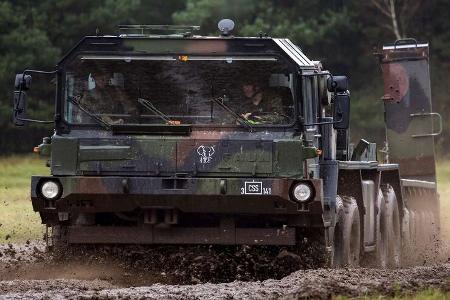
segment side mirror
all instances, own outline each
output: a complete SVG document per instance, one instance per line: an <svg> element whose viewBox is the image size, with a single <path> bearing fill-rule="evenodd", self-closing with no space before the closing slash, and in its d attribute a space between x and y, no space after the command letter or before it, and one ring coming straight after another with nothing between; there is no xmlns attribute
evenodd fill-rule
<svg viewBox="0 0 450 300"><path fill-rule="evenodd" d="M26 105L27 95L25 91L28 91L31 87L31 83L32 79L31 75L22 73L20 74L16 74L14 88L15 86L14 95L14 102L12 118L12 122L17 126L23 126L27 122L33 122L37 123L50 124L56 121L49 121L30 119L26 118ZM48 72L46 71L28 70L27 73L49 74L49 75L58 73L56 71L52 71Z"/></svg>
<svg viewBox="0 0 450 300"><path fill-rule="evenodd" d="M26 93L23 91L14 91L14 99L13 116L13 121L14 125L18 126L22 126L25 125L26 113Z"/></svg>
<svg viewBox="0 0 450 300"><path fill-rule="evenodd" d="M26 95L25 91L29 90L31 86L31 82L32 78L31 75L28 75L22 73L16 74L15 81L14 101L13 112L13 117L12 115L14 125L21 126L25 125L26 115L26 99L27 95Z"/></svg>
<svg viewBox="0 0 450 300"><path fill-rule="evenodd" d="M350 111L350 98L348 94L346 93L342 93L344 94L336 94L334 99L333 114L334 123L333 126L334 129L348 129L349 127Z"/></svg>
<svg viewBox="0 0 450 300"><path fill-rule="evenodd" d="M336 93L345 92L348 90L348 78L345 76L331 76L333 77L329 77L327 81L327 87L328 91L333 92L338 92Z"/></svg>
<svg viewBox="0 0 450 300"><path fill-rule="evenodd" d="M15 90L24 91L26 91L30 89L31 87L31 82L32 78L31 75L20 74L16 74L15 81Z"/></svg>

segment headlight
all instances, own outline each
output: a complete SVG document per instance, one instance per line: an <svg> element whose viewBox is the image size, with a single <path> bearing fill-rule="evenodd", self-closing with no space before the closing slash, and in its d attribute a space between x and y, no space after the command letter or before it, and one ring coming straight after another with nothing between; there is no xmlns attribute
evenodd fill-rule
<svg viewBox="0 0 450 300"><path fill-rule="evenodd" d="M302 183L298 183L294 188L292 193L295 199L296 200L300 202L305 202L311 199L313 192L311 186L308 184Z"/></svg>
<svg viewBox="0 0 450 300"><path fill-rule="evenodd" d="M56 198L60 193L61 189L58 183L57 183L53 181L48 181L41 185L41 194L47 199L52 200Z"/></svg>

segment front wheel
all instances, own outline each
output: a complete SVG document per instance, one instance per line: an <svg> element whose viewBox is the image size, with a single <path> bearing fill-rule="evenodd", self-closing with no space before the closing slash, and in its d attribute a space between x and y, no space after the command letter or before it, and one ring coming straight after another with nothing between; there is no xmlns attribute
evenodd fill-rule
<svg viewBox="0 0 450 300"><path fill-rule="evenodd" d="M68 230L66 225L55 225L47 227L46 239L47 249L49 251L57 251L62 250L66 248L68 244L67 236Z"/></svg>
<svg viewBox="0 0 450 300"><path fill-rule="evenodd" d="M359 266L360 258L360 221L359 210L356 201L353 197L344 197L342 198L343 208L338 213L338 219L334 231L334 253L333 258L335 267L355 267Z"/></svg>

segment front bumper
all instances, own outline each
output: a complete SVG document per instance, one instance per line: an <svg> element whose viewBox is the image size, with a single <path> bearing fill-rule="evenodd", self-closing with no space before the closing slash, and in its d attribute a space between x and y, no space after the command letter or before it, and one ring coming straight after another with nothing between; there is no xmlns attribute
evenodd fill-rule
<svg viewBox="0 0 450 300"><path fill-rule="evenodd" d="M301 205L290 199L290 189L297 181L292 179L270 178L173 178L151 177L89 177L85 176L57 177L47 177L33 176L31 195L34 210L40 213L43 223L49 225L60 224L62 216L73 216L85 214L129 212L137 210L148 212L153 210L174 211L190 216L213 215L219 217L220 225L216 227L187 227L178 223L162 229L156 225L147 223L136 226L79 226L69 222L68 233L70 243L135 243L152 244L156 243L181 244L254 244L292 245L296 243L296 227L324 227L322 216L323 208L322 180L308 180L315 190L315 197L310 203ZM45 200L39 193L40 186L47 180L53 180L59 182L62 188L62 193L59 199L52 201ZM275 219L286 226L241 227L238 222L250 217L259 219L263 222Z"/></svg>

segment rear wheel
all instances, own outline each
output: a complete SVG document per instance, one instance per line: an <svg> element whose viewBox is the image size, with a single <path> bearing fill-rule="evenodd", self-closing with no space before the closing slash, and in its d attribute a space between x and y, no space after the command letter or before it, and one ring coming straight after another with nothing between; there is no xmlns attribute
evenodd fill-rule
<svg viewBox="0 0 450 300"><path fill-rule="evenodd" d="M432 261L439 248L439 233L437 224L436 219L434 213L430 210L427 210L420 212L421 218L421 222L422 232L419 238L421 243L420 251L423 257L422 257L421 261Z"/></svg>
<svg viewBox="0 0 450 300"><path fill-rule="evenodd" d="M400 217L398 205L396 196L394 191L392 187L388 186L383 192L384 200L385 198L384 205L382 208L381 221L381 236L383 240L386 244L387 252L387 265L393 268L397 268L401 266L401 244L402 246L401 237L401 232Z"/></svg>
<svg viewBox="0 0 450 300"><path fill-rule="evenodd" d="M381 190L379 190L377 200L377 208L378 206L375 222L376 220L376 238L375 251L366 253L364 256L364 266L372 267L376 267L387 268L387 244L386 237L382 234L384 223L382 219L382 211L385 204L384 202L384 198L383 194Z"/></svg>
<svg viewBox="0 0 450 300"><path fill-rule="evenodd" d="M334 230L334 267L343 267L347 266L351 267L355 267L359 265L360 257L360 220L358 207L355 199L351 197L342 197L343 205L343 209L339 211L337 223Z"/></svg>
<svg viewBox="0 0 450 300"><path fill-rule="evenodd" d="M413 227L411 223L413 222L413 215L412 211L411 211L405 207L403 210L403 216L401 229L402 229L401 236L402 234L402 264L409 264L412 262L411 259L414 251L413 250Z"/></svg>

